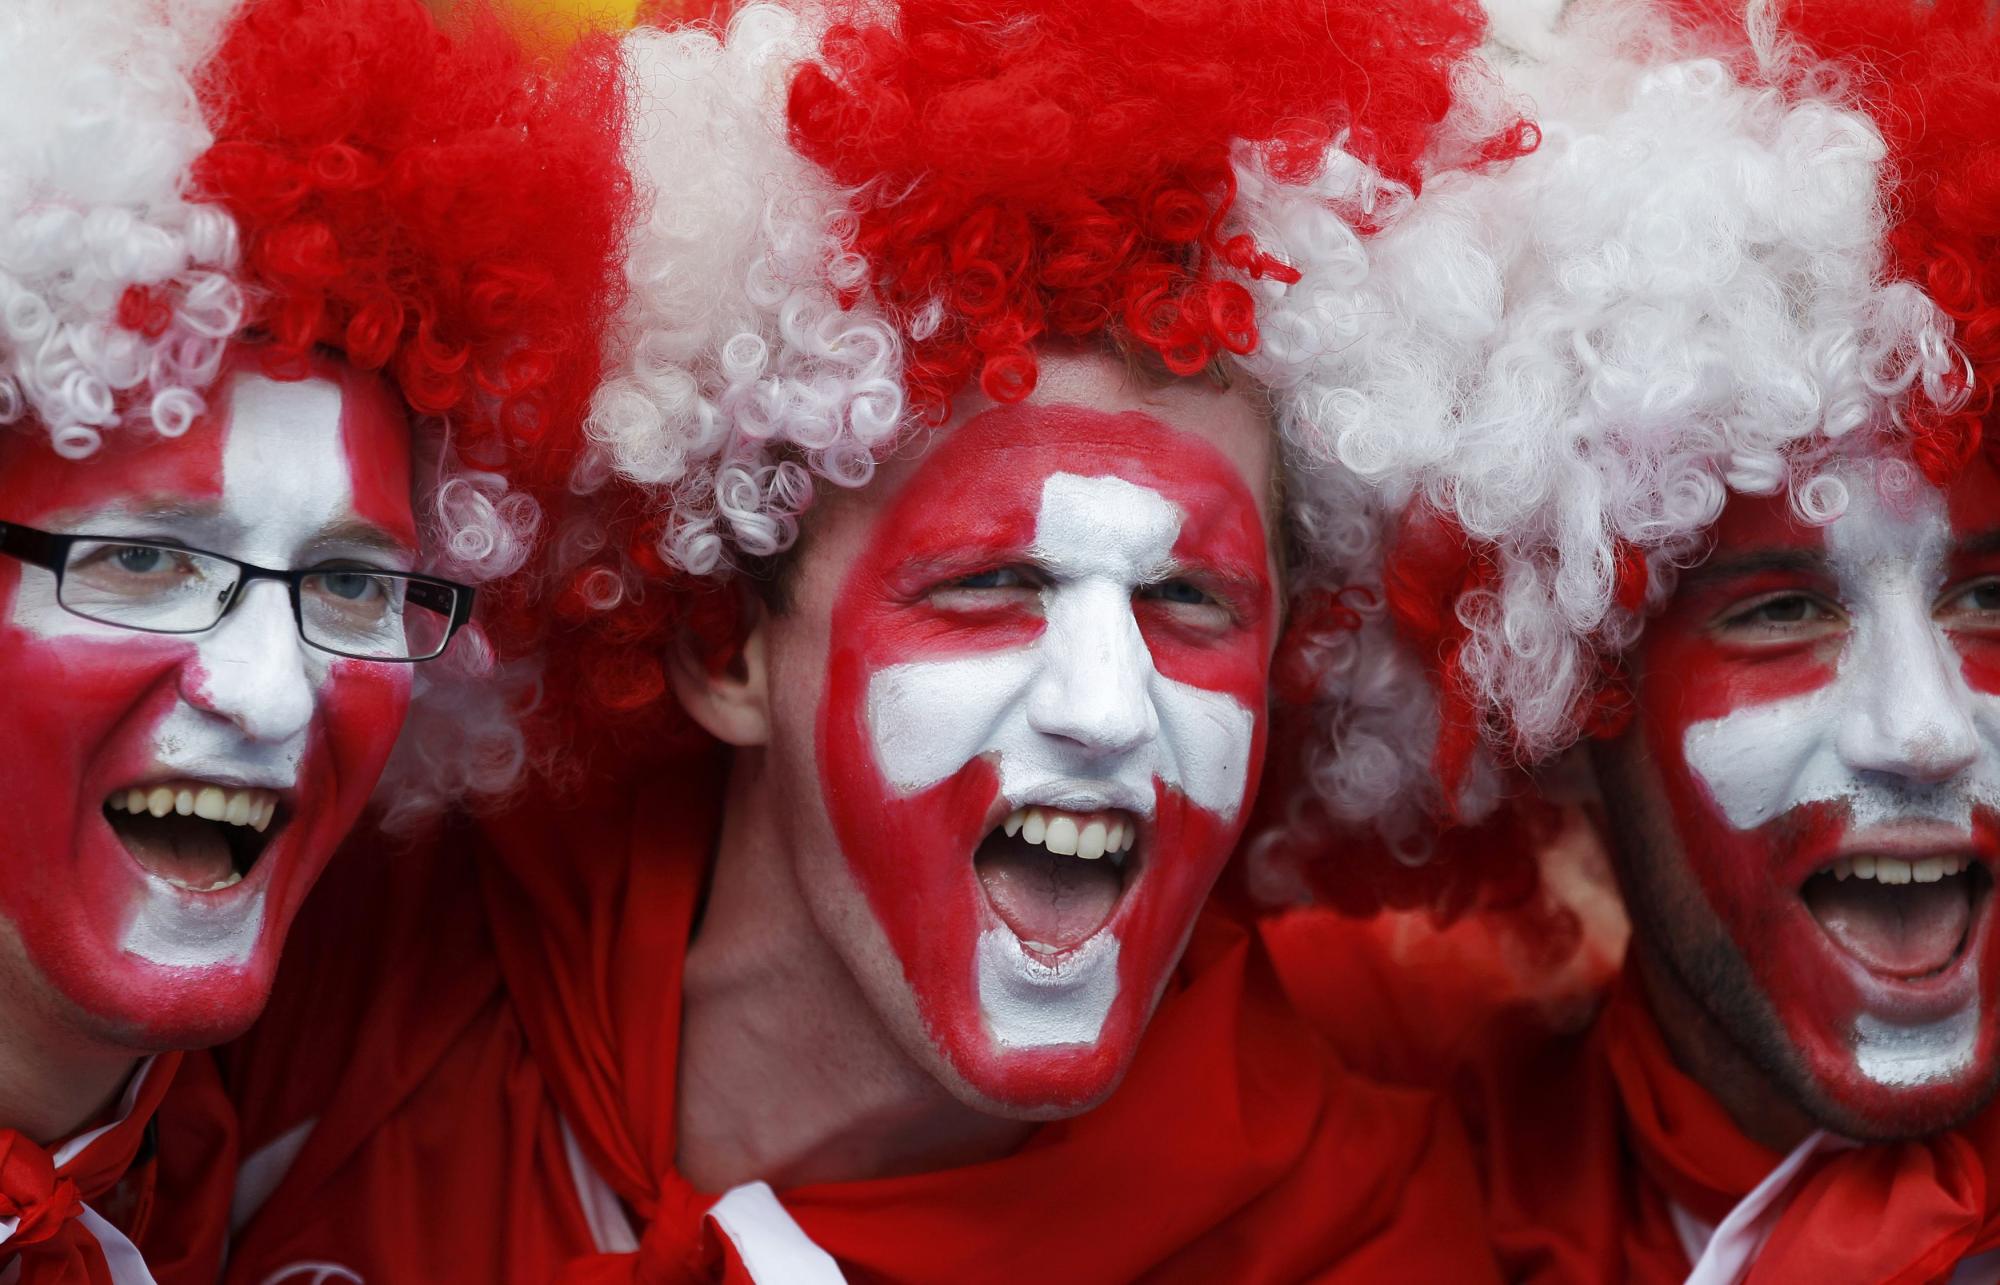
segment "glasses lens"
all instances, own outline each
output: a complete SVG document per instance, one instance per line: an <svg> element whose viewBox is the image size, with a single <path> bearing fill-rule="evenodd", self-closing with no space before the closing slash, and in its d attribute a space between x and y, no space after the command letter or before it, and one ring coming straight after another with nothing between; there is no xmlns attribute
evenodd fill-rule
<svg viewBox="0 0 2000 1285"><path fill-rule="evenodd" d="M422 660L441 653L448 639L457 593L453 588L413 580L400 574L352 570L328 570L304 576L300 585L301 624L306 638L312 644L349 655L380 660Z"/></svg>
<svg viewBox="0 0 2000 1285"><path fill-rule="evenodd" d="M199 632L216 624L236 587L240 569L233 563L188 550L145 543L79 540L70 547L59 594L61 605L76 614L120 627L159 632Z"/></svg>

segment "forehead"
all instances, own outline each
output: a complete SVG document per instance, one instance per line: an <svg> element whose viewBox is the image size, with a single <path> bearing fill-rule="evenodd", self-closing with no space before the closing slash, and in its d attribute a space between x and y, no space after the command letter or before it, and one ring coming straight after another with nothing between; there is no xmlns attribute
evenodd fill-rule
<svg viewBox="0 0 2000 1285"><path fill-rule="evenodd" d="M1788 496L1732 496L1714 528L1712 560L1755 550L1803 551L1852 568L1878 564L1884 559L1916 561L1944 556L1961 543L1980 540L2000 525L2000 473L1984 454L1972 461L1942 493L1900 460L1862 460L1834 467L1833 473L1847 488L1847 505L1832 523L1812 523L1797 516Z"/></svg>
<svg viewBox="0 0 2000 1285"><path fill-rule="evenodd" d="M1022 403L1005 406L975 403L914 449L884 464L876 481L858 498L871 509L893 509L899 519L948 520L952 509L1040 502L1045 479L1058 472L1115 476L1161 492L1185 506L1250 503L1259 518L1269 521L1274 447L1270 425L1251 395L1188 379L1155 386L1135 377L1111 356L1057 353L1045 359L1036 391Z"/></svg>
<svg viewBox="0 0 2000 1285"><path fill-rule="evenodd" d="M231 530L319 526L362 517L399 539L414 540L414 521L409 509L411 470L409 428L401 405L380 381L324 360L304 380L276 381L239 364L211 396L211 410L176 439L141 432L111 433L99 451L81 462L59 457L36 424L0 436L0 517L74 527L91 519L183 513L211 514Z"/></svg>

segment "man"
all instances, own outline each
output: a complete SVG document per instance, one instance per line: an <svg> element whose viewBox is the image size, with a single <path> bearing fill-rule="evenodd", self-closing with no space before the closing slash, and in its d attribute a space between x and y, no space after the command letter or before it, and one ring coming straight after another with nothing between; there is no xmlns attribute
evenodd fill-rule
<svg viewBox="0 0 2000 1285"><path fill-rule="evenodd" d="M318 905L279 1003L238 1066L258 1209L236 1242L233 1279L484 1280L1235 1280L1481 1278L1488 1272L1451 1126L1424 1095L1372 1087L1331 1064L1285 1009L1242 923L1207 902L1248 821L1267 740L1273 654L1303 657L1320 640L1286 632L1285 611L1322 591L1317 558L1347 494L1316 487L1309 413L1327 347L1314 300L1362 257L1355 224L1392 219L1425 167L1522 141L1438 131L1478 26L1455 8L1009 5L906 3L889 20L749 5L727 29L635 32L626 48L640 106L631 151L652 203L627 272L634 294L577 483L592 493L555 548L548 711L566 724L564 790L538 792L419 863L382 856ZM338 952L365 921L388 943L373 960ZM668 695L705 739L669 735Z"/></svg>
<svg viewBox="0 0 2000 1285"><path fill-rule="evenodd" d="M451 202L415 183L389 201L368 194L387 155L327 98L311 104L315 151L286 154L193 84L254 95L253 63L274 25L304 39L287 5L254 4L231 18L199 7L35 3L6 15L9 186L4 260L9 323L0 343L0 399L14 420L0 436L0 734L9 749L8 855L17 868L0 893L0 1259L20 1281L211 1281L219 1270L233 1159L230 1123L207 1062L189 1057L247 1028L266 1000L289 925L321 869L361 814L399 741L421 664L439 660L470 616L474 582L521 561L520 504L496 478L459 462L475 446L492 466L517 453L507 422L563 413L561 380L588 387L559 357L531 370L522 354L552 354L596 299L591 284L559 285L546 240L562 229L609 261L616 203L479 237L479 261L561 322L481 315L448 252L428 259L413 197L443 213ZM467 765L446 756L400 771L405 799L447 788ZM322 18L338 39L389 11L352 6ZM398 18L430 60L437 32L413 0ZM519 94L519 59L494 84L494 101ZM481 149L528 163L525 145Z"/></svg>
<svg viewBox="0 0 2000 1285"><path fill-rule="evenodd" d="M2000 1236L1993 1095L2000 1073L1993 924L1994 812L1995 468L1987 445L1993 368L1991 177L1999 31L1983 5L1860 5L1835 0L1732 21L1619 4L1578 11L1515 72L1544 107L1545 149L1504 176L1435 185L1383 246L1384 264L1470 284L1438 303L1439 326L1406 307L1408 362L1356 351L1372 370L1441 372L1464 391L1448 412L1388 439L1363 406L1346 427L1342 456L1403 499L1378 576L1400 638L1381 663L1429 669L1438 717L1413 743L1433 750L1432 803L1470 819L1486 807L1460 783L1577 748L1633 924L1625 974L1587 1034L1556 1038L1518 1010L1491 1023L1473 1104L1500 1246L1512 1275L1540 1280L1994 1280ZM1462 1019L1434 1009L1441 1036ZM1422 789L1377 798L1392 810Z"/></svg>

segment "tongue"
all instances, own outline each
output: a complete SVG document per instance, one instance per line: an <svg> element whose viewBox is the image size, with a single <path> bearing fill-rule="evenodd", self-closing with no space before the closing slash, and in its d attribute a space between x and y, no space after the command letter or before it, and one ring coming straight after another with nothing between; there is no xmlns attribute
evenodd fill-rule
<svg viewBox="0 0 2000 1285"><path fill-rule="evenodd" d="M1935 972L1950 962L1966 933L1970 918L1971 880L1959 874L1936 882L1887 885L1864 879L1835 880L1830 876L1816 876L1803 891L1809 908L1833 940L1871 970L1891 977L1912 978Z"/></svg>
<svg viewBox="0 0 2000 1285"><path fill-rule="evenodd" d="M113 827L130 853L144 869L157 876L197 890L211 889L235 872L227 842L218 823L199 818L170 815L165 817L119 815L112 820Z"/></svg>
<svg viewBox="0 0 2000 1285"><path fill-rule="evenodd" d="M991 906L1021 941L1061 949L1080 944L1102 927L1116 907L1122 887L1122 874L1110 860L1089 861L1049 853L1046 849L997 834L983 844L974 863Z"/></svg>

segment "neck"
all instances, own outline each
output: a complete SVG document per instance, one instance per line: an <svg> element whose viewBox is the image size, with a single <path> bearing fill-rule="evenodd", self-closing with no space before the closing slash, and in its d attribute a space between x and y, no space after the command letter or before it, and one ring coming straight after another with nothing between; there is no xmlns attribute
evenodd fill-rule
<svg viewBox="0 0 2000 1285"><path fill-rule="evenodd" d="M981 1113L959 1102L902 1050L818 927L800 891L782 818L796 813L762 792L760 759L745 751L732 768L719 847L707 902L685 963L677 1109L678 1168L693 1186L713 1193L758 1178L779 1187L882 1178L992 1160L1017 1148L1034 1126Z"/></svg>
<svg viewBox="0 0 2000 1285"><path fill-rule="evenodd" d="M1632 944L1641 979L1652 1010L1675 1064L1716 1098L1746 1137L1776 1152L1788 1153L1809 1135L1815 1126L1784 1091L1765 1074L1727 1036L1642 933L1634 933Z"/></svg>
<svg viewBox="0 0 2000 1285"><path fill-rule="evenodd" d="M56 1144L91 1124L112 1105L141 1059L127 1050L110 1047L79 1034L80 1023L64 1012L67 1003L51 994L9 925L0 922L0 983L0 1032L0 1128L13 1129L45 1147Z"/></svg>

